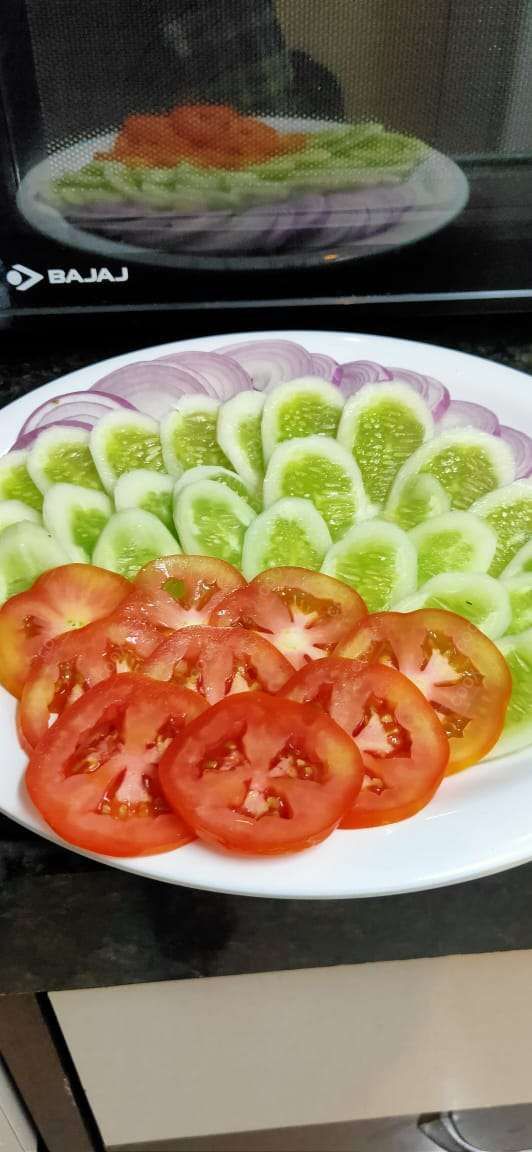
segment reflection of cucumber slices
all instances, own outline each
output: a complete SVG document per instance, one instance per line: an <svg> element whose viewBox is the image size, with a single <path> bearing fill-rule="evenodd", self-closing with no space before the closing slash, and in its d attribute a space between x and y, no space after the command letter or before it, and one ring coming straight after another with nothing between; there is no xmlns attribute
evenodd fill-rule
<svg viewBox="0 0 532 1152"><path fill-rule="evenodd" d="M509 564L505 567L501 573L501 578L503 579L527 573L532 573L532 538L516 552Z"/></svg>
<svg viewBox="0 0 532 1152"><path fill-rule="evenodd" d="M129 508L141 508L155 515L172 532L174 531L173 516L173 495L174 481L164 473L156 472L146 469L136 469L125 473L118 479L113 495L116 510L120 511Z"/></svg>
<svg viewBox="0 0 532 1152"><path fill-rule="evenodd" d="M31 478L27 469L28 452L23 450L14 450L0 458L0 500L16 500L30 506L38 511L42 509L42 494Z"/></svg>
<svg viewBox="0 0 532 1152"><path fill-rule="evenodd" d="M343 397L335 386L316 377L303 377L278 385L267 395L262 418L262 440L265 460L268 461L277 444L290 439L319 434L335 437L343 406Z"/></svg>
<svg viewBox="0 0 532 1152"><path fill-rule="evenodd" d="M377 504L383 503L386 499L399 468L433 433L433 418L424 400L407 385L397 382L386 384L366 384L346 402L338 431L338 440L353 455L359 466L368 497Z"/></svg>
<svg viewBox="0 0 532 1152"><path fill-rule="evenodd" d="M243 542L246 530L255 517L254 511L243 498L224 485L212 480L204 480L184 486L175 502L175 523L184 552L192 554L200 554L220 558L240 568Z"/></svg>
<svg viewBox="0 0 532 1152"><path fill-rule="evenodd" d="M90 489L101 490L102 485L93 461L89 445L89 433L83 429L62 427L58 425L44 429L29 452L27 466L31 477L36 486L44 493L55 483L73 483Z"/></svg>
<svg viewBox="0 0 532 1152"><path fill-rule="evenodd" d="M464 617L487 635L494 639L501 636L507 631L511 616L509 596L505 586L486 574L465 572L447 572L438 575L427 581L417 592L393 605L396 611L410 612L423 608L445 609Z"/></svg>
<svg viewBox="0 0 532 1152"><path fill-rule="evenodd" d="M0 534L8 527L16 523L27 521L40 524L42 520L40 513L35 509L19 500L13 499L0 501Z"/></svg>
<svg viewBox="0 0 532 1152"><path fill-rule="evenodd" d="M497 542L495 534L486 523L468 512L453 511L419 525L411 531L410 538L415 544L418 554L418 582L423 584L432 577L443 572L487 572L494 557Z"/></svg>
<svg viewBox="0 0 532 1152"><path fill-rule="evenodd" d="M43 517L45 526L63 548L73 562L90 562L96 543L113 511L111 501L103 492L99 492L71 484L58 484L51 487L46 494L43 507Z"/></svg>
<svg viewBox="0 0 532 1152"><path fill-rule="evenodd" d="M116 512L107 523L100 536L93 554L93 564L118 573L131 580L144 565L161 556L177 554L181 551L176 540L156 516L142 509L136 508Z"/></svg>
<svg viewBox="0 0 532 1152"><path fill-rule="evenodd" d="M497 576L504 570L515 555L532 538L532 480L518 480L505 488L490 494L477 502L471 510L488 523L497 535L497 548L490 570L491 574Z"/></svg>
<svg viewBox="0 0 532 1152"><path fill-rule="evenodd" d="M264 471L261 424L265 398L263 394L249 390L239 393L220 406L218 415L217 432L218 442L231 464L251 490L258 491L262 483Z"/></svg>
<svg viewBox="0 0 532 1152"><path fill-rule="evenodd" d="M417 557L416 550L408 535L396 525L375 518L360 524L351 529L342 540L332 546L324 560L322 571L354 587L366 603L370 611L386 610L395 602L414 591L417 581Z"/></svg>
<svg viewBox="0 0 532 1152"><path fill-rule="evenodd" d="M146 469L159 472L164 470L159 430L159 426L154 419L141 413L118 410L110 412L99 420L90 434L90 444L93 458L104 486L108 491L112 491L119 477L125 473L138 469Z"/></svg>
<svg viewBox="0 0 532 1152"><path fill-rule="evenodd" d="M164 419L161 426L161 435L165 468L171 475L178 477L187 469L200 465L219 465L227 467L229 463L217 441L217 422L219 405L215 399L199 395L185 395Z"/></svg>
<svg viewBox="0 0 532 1152"><path fill-rule="evenodd" d="M512 693L506 716L503 732L497 744L490 754L489 759L516 751L532 743L532 628L520 635L506 637L499 641L498 645L506 660L512 679Z"/></svg>
<svg viewBox="0 0 532 1152"><path fill-rule="evenodd" d="M0 597L2 601L29 588L43 572L61 565L69 563L69 557L42 526L28 522L20 522L7 527L0 537Z"/></svg>
<svg viewBox="0 0 532 1152"><path fill-rule="evenodd" d="M327 524L333 541L339 539L357 521L367 516L367 502L359 469L352 457L335 439L319 436L310 436L286 441L275 449L269 461L264 483L263 495L265 508L284 497L299 497L311 500Z"/></svg>
<svg viewBox="0 0 532 1152"><path fill-rule="evenodd" d="M182 490L189 484L204 480L211 480L224 485L245 500L257 511L261 506L255 495L250 492L240 475L222 466L201 465L194 468L188 469L175 484L174 497L176 501Z"/></svg>
<svg viewBox="0 0 532 1152"><path fill-rule="evenodd" d="M400 485L394 484L385 508L385 514L388 519L392 520L405 530L409 530L431 518L442 515L450 509L451 504L450 497L437 479L433 476L424 473L409 477Z"/></svg>
<svg viewBox="0 0 532 1152"><path fill-rule="evenodd" d="M272 567L287 566L303 567L318 571L331 544L330 533L323 519L309 500L297 498L283 498L256 518L246 534L243 550L242 569L246 579L251 579L261 571Z"/></svg>
<svg viewBox="0 0 532 1152"><path fill-rule="evenodd" d="M532 628L532 571L509 577L504 580L504 585L509 594L511 610L511 620L507 630L510 634L514 635Z"/></svg>
<svg viewBox="0 0 532 1152"><path fill-rule="evenodd" d="M450 497L453 508L466 509L482 496L501 485L509 484L513 479L515 472L514 458L510 447L502 439L472 428L456 428L443 433L419 448L403 465L396 478L390 496L392 504L409 478L419 474L433 475L441 484Z"/></svg>

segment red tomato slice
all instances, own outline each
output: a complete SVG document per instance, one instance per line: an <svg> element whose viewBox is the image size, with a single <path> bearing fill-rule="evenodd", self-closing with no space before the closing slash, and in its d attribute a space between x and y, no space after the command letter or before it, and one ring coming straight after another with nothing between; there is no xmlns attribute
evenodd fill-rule
<svg viewBox="0 0 532 1152"><path fill-rule="evenodd" d="M299 850L323 840L335 827L358 795L363 775L362 761L353 741L320 709L260 693L247 693L226 698L199 717L169 748L160 765L160 783L169 802L202 839L232 851L247 854L279 854Z"/></svg>
<svg viewBox="0 0 532 1152"><path fill-rule="evenodd" d="M449 742L436 715L419 690L403 674L383 665L357 666L356 662L338 658L328 658L298 671L282 690L282 695L298 701L320 704L341 727L353 737L363 759L365 775L361 791L354 805L341 821L341 828L357 828L396 822L414 814L429 802L442 780L449 758Z"/></svg>
<svg viewBox="0 0 532 1152"><path fill-rule="evenodd" d="M201 697L177 686L158 683L133 673L111 678L93 688L67 710L45 737L31 758L26 773L26 783L31 799L45 820L56 833L70 843L90 851L115 856L144 855L171 850L191 840L193 835L178 815L171 811L161 791L158 778L158 764L164 750L189 722L207 707Z"/></svg>
<svg viewBox="0 0 532 1152"><path fill-rule="evenodd" d="M143 667L144 673L159 680L176 682L201 693L211 705L229 695L252 690L261 690L274 695L292 674L292 667L277 649L260 635L238 628L227 631L211 628L185 628L175 633L162 643Z"/></svg>
<svg viewBox="0 0 532 1152"><path fill-rule="evenodd" d="M162 625L175 629L206 624L211 611L233 590L245 586L245 580L238 570L224 561L204 556L175 555L158 559L146 565L135 577L133 599L138 609L148 618Z"/></svg>
<svg viewBox="0 0 532 1152"><path fill-rule="evenodd" d="M444 610L425 609L410 613L376 613L360 623L349 637L341 642L335 650L336 654L366 663L385 663L401 671L418 687L434 709L449 739L450 747L449 773L456 772L482 759L495 744L501 732L511 691L511 677L504 658L494 644L473 625L461 617Z"/></svg>
<svg viewBox="0 0 532 1152"><path fill-rule="evenodd" d="M20 697L33 658L52 637L72 629L78 629L111 613L130 591L131 584L120 575L87 564L71 564L47 571L37 579L32 588L9 599L0 610L0 683L14 696Z"/></svg>
<svg viewBox="0 0 532 1152"><path fill-rule="evenodd" d="M301 568L273 568L261 573L246 587L232 593L211 613L210 622L214 627L231 627L237 624L263 634L284 654L294 667L299 668L309 661L326 656L338 641L352 630L359 619L368 613L364 603L353 589L331 577Z"/></svg>
<svg viewBox="0 0 532 1152"><path fill-rule="evenodd" d="M110 617L88 626L81 631L65 633L50 641L34 660L23 691L20 707L19 724L22 736L31 747L35 746L65 709L93 686L115 673L140 671L145 661L160 645L164 632L155 625L146 622L132 614L128 608L120 608Z"/></svg>

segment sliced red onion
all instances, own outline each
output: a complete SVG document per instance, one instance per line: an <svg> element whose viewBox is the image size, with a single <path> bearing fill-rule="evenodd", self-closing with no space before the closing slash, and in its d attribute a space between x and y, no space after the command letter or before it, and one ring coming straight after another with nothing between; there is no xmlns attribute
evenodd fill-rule
<svg viewBox="0 0 532 1152"><path fill-rule="evenodd" d="M339 367L338 362L331 357L324 354L316 353L311 353L312 369L311 375L316 375L320 378L328 381L332 381L335 374Z"/></svg>
<svg viewBox="0 0 532 1152"><path fill-rule="evenodd" d="M514 454L516 470L516 479L532 476L532 439L525 433L514 428L502 425L500 428L500 436L511 448Z"/></svg>
<svg viewBox="0 0 532 1152"><path fill-rule="evenodd" d="M423 398L430 409L435 420L440 420L449 406L450 396L448 389L439 381L432 377L399 367L386 366L391 378L410 384Z"/></svg>
<svg viewBox="0 0 532 1152"><path fill-rule="evenodd" d="M64 394L50 399L37 407L26 420L21 429L21 435L35 428L59 421L70 420L82 420L93 425L107 411L120 406L120 402L111 397L100 395L89 395L85 392L78 391Z"/></svg>
<svg viewBox="0 0 532 1152"><path fill-rule="evenodd" d="M76 420L57 419L46 426L35 428L24 433L21 431L12 447L17 450L30 448L37 439L47 428L52 427L79 428L89 432L92 430L93 425L85 422Z"/></svg>
<svg viewBox="0 0 532 1152"><path fill-rule="evenodd" d="M500 429L498 418L494 412L473 402L459 401L451 401L439 424L441 430L457 427L468 426L477 428L493 435L499 435Z"/></svg>
<svg viewBox="0 0 532 1152"><path fill-rule="evenodd" d="M380 364L371 361L359 360L360 361L347 362L339 365L333 375L333 382L339 386L341 392L346 396L350 396L366 383L383 382L391 379L391 372Z"/></svg>
<svg viewBox="0 0 532 1152"><path fill-rule="evenodd" d="M173 352L165 357L157 358L157 363L165 363L174 365L182 368L196 377L200 383L206 382L209 393L222 402L242 391L248 390L253 387L251 378L239 364L228 356L200 351Z"/></svg>
<svg viewBox="0 0 532 1152"><path fill-rule="evenodd" d="M172 365L153 361L138 361L118 369L99 380L94 386L94 390L103 389L112 395L126 399L135 405L138 410L159 420L171 410L184 395L196 393L205 394L205 387L192 374Z"/></svg>
<svg viewBox="0 0 532 1152"><path fill-rule="evenodd" d="M225 355L236 361L248 374L255 389L263 391L268 387L303 376L312 374L312 360L310 354L299 344L283 340L253 341L219 348L220 354Z"/></svg>

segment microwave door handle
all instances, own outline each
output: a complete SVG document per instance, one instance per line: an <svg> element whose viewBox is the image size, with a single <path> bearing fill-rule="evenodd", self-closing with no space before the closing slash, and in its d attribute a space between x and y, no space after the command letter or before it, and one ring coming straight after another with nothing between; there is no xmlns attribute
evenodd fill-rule
<svg viewBox="0 0 532 1152"><path fill-rule="evenodd" d="M470 1143L460 1132L453 1113L447 1112L435 1116L421 1117L418 1123L418 1128L434 1145L435 1149L440 1149L444 1152L497 1152L497 1149L482 1149ZM522 1149L521 1152L532 1152L532 1149Z"/></svg>

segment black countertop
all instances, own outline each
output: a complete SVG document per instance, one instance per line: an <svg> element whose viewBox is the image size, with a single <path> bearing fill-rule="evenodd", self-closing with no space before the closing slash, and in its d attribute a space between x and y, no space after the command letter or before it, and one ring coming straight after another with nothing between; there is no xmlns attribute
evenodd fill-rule
<svg viewBox="0 0 532 1152"><path fill-rule="evenodd" d="M46 842L0 816L0 993L60 989L266 970L532 947L532 864L484 880L427 893L359 901L317 902L277 901L214 895L155 883L92 862ZM99 321L74 330L71 320L0 336L0 400L3 404L61 374L104 357L135 348L197 333L168 316L155 321ZM438 343L481 355L532 373L532 324L530 316L397 319L359 325L367 330ZM348 328L345 313L334 317L305 317L305 326ZM278 327L278 317L259 325L255 316L254 325Z"/></svg>

